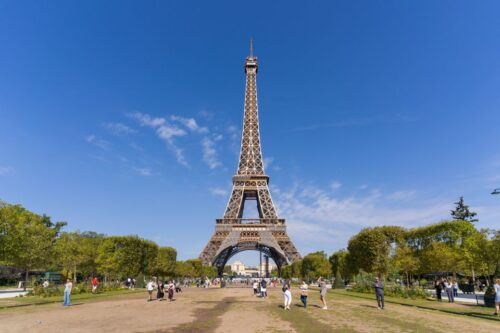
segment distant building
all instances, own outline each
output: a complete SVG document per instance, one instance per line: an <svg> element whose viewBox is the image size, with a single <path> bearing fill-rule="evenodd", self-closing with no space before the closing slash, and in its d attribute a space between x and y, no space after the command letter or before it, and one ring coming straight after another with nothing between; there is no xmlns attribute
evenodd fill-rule
<svg viewBox="0 0 500 333"><path fill-rule="evenodd" d="M237 275L245 275L245 265L239 261L236 261L231 264L231 271Z"/></svg>
<svg viewBox="0 0 500 333"><path fill-rule="evenodd" d="M231 267L231 271L235 274L241 276L255 277L259 277L259 274L262 273L261 277L262 276L265 276L265 263L262 263L260 271L258 266L256 267L244 266L246 265L239 261L235 261L230 265ZM270 263L269 264L269 274L276 266Z"/></svg>

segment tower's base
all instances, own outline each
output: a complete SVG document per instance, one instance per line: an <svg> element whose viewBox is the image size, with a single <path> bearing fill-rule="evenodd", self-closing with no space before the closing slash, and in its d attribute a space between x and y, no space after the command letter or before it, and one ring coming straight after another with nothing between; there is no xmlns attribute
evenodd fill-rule
<svg viewBox="0 0 500 333"><path fill-rule="evenodd" d="M276 264L280 273L282 266L301 259L300 255L292 242L286 232L285 219L217 219L215 232L207 244L200 257L204 265L212 265L216 267L220 276L223 274L224 267L230 258L236 254L243 251L252 250L261 251L272 259Z"/></svg>

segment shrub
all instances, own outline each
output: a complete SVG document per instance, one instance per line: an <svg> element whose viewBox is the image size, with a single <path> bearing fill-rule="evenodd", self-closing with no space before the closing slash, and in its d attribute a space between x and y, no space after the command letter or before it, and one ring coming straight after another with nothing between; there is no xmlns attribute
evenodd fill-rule
<svg viewBox="0 0 500 333"><path fill-rule="evenodd" d="M428 295L425 289L421 287L408 287L397 284L387 283L384 287L384 294L388 296L414 299L419 298L425 299ZM371 274L363 274L355 277L355 282L350 290L363 293L374 293L374 289L373 286L374 280Z"/></svg>

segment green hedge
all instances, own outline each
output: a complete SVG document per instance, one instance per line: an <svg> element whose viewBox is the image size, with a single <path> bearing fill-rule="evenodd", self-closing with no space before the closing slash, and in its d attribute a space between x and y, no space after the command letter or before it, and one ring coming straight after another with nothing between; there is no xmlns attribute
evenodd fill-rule
<svg viewBox="0 0 500 333"><path fill-rule="evenodd" d="M416 298L424 299L430 295L426 291L424 288L420 287L412 286L414 287L408 287L393 283L388 282L384 286L384 295L388 296L405 298L418 299ZM365 275L355 277L355 281L349 290L357 292L374 294L374 287L373 289L374 280L371 274L363 274Z"/></svg>
<svg viewBox="0 0 500 333"><path fill-rule="evenodd" d="M29 292L27 296L49 297L54 296L63 296L65 287L63 285L55 285L44 288L42 285L39 285ZM97 293L100 293L108 291L113 291L120 290L124 288L120 283L111 282L111 283L100 284L97 290ZM92 287L90 283L80 283L74 285L72 290L72 294L83 294L92 292Z"/></svg>

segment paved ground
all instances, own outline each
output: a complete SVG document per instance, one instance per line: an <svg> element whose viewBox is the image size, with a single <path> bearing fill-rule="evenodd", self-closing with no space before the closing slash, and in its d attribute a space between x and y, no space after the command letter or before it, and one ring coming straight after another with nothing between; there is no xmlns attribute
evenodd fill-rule
<svg viewBox="0 0 500 333"><path fill-rule="evenodd" d="M321 310L316 292L312 291L310 297L310 305L307 310L298 305L298 294L295 294L291 311L285 311L280 307L282 299L280 289L276 288L270 291L270 297L266 299L252 297L250 289L237 288L217 289L199 289L193 288L175 296L177 300L173 302L164 301L145 302L146 294L133 294L106 300L80 304L65 309L60 304L42 305L0 311L0 332L128 332L156 332L161 333L182 332L300 332L487 332L500 332L500 322L392 304L388 304L386 310L382 311L376 308L373 301L338 295L329 295L329 310Z"/></svg>

